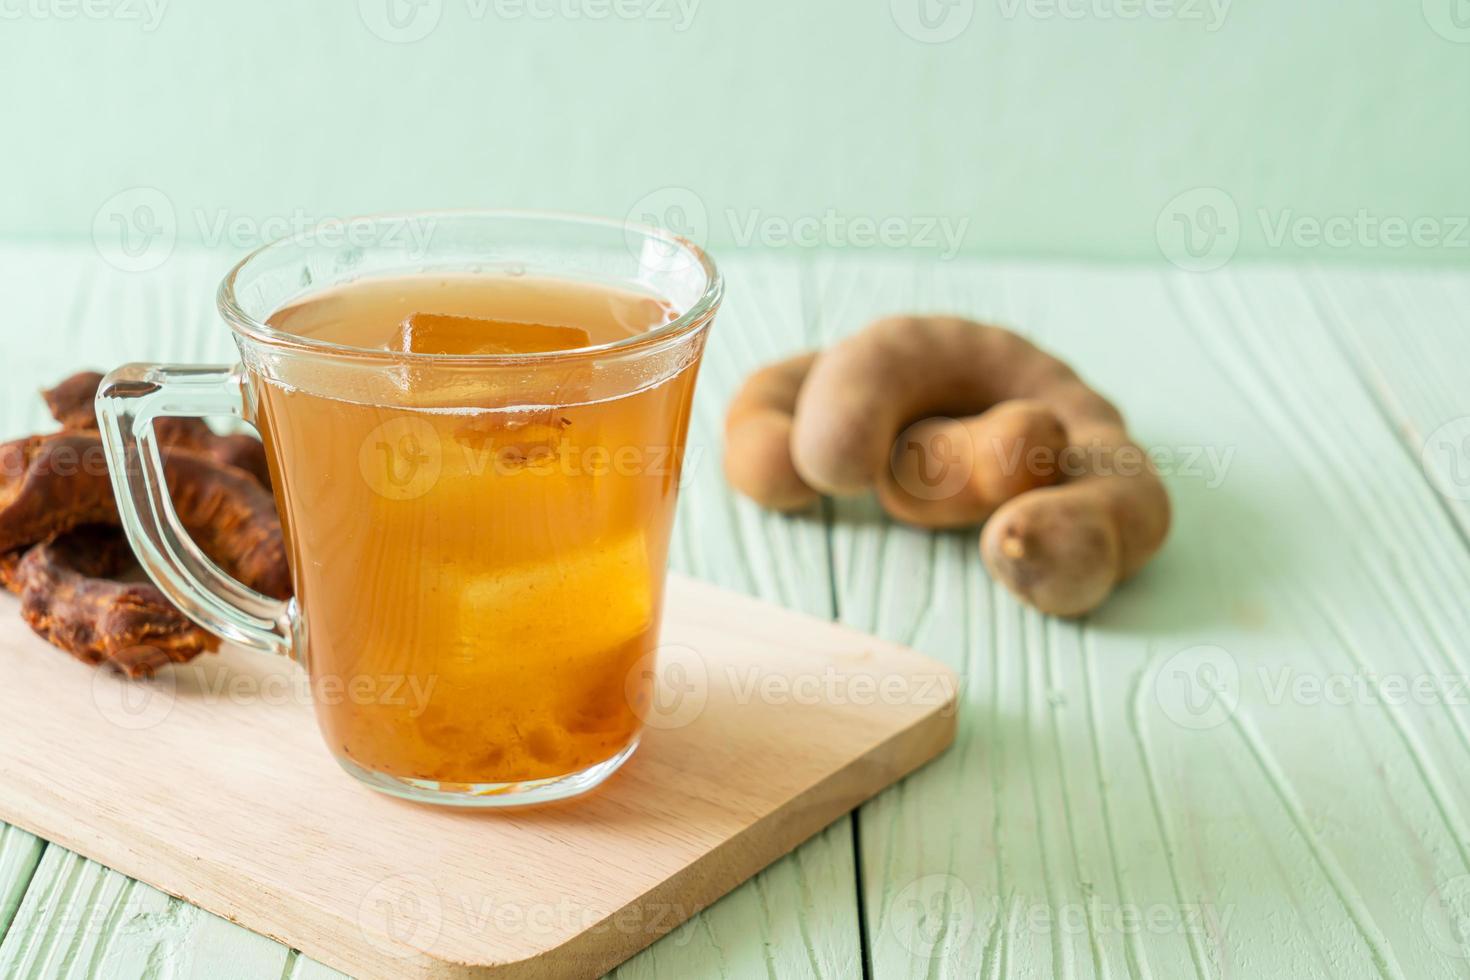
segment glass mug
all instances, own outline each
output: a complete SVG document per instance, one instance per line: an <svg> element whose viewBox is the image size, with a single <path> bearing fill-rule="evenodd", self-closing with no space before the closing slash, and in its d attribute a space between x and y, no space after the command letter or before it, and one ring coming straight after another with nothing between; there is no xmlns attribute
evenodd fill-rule
<svg viewBox="0 0 1470 980"><path fill-rule="evenodd" d="M695 377L723 284L711 260L692 243L664 231L598 219L516 212L451 212L363 219L352 224L352 240L310 232L266 246L243 260L222 282L217 303L241 353L236 366L127 365L109 374L98 391L97 409L123 524L145 571L181 611L228 641L297 658L311 677L316 716L330 750L347 771L378 790L425 802L475 807L542 802L573 796L602 782L634 752L652 685L667 552ZM267 598L227 576L189 539L168 499L152 421L166 416L233 416L255 425L264 442L296 594L288 603ZM407 276L446 282L463 295L538 284L537 311L555 313L564 292L573 320L581 300L615 298L596 309L657 314L645 330L570 349L493 353L354 346L312 331L292 332L290 311L312 310L328 323L337 309L401 300L389 293Z"/></svg>

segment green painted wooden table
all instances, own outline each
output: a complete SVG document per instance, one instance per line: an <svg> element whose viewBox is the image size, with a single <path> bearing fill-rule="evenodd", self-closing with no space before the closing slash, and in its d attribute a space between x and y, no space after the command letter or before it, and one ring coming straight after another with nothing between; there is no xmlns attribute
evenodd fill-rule
<svg viewBox="0 0 1470 980"><path fill-rule="evenodd" d="M1261 268L1197 275L1166 269L734 253L722 256L730 293L705 363L673 564L688 573L906 642L955 666L964 681L958 742L947 755L834 825L618 970L619 977L1455 977L1470 974L1470 391L1470 274ZM840 501L806 517L777 518L731 496L718 473L718 434L724 401L744 372L776 355L829 340L886 311L950 309L1016 326L1070 360L1124 408L1140 441L1156 447L1176 503L1176 531L1156 563L1085 622L1056 622L1023 608L986 578L972 533L923 534L884 522L870 501ZM336 975L308 958L11 827L0 833L0 977L306 977ZM123 274L86 249L0 247L1 436L19 435L46 422L34 388L77 367L138 359L223 360L232 350L210 304L227 256L177 253L150 273Z"/></svg>

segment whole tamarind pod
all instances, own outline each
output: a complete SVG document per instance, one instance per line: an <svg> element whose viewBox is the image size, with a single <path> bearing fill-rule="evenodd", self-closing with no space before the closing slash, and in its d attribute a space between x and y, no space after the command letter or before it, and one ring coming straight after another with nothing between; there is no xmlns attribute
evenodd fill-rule
<svg viewBox="0 0 1470 980"><path fill-rule="evenodd" d="M276 598L289 598L291 586L283 536L271 493L247 472L191 450L170 447L165 454L165 475L170 495L181 522L202 550L227 572L251 588ZM84 524L118 524L119 517L100 438L96 431L63 431L0 444L0 552L28 547Z"/></svg>
<svg viewBox="0 0 1470 980"><path fill-rule="evenodd" d="M819 494L803 482L793 467L790 450L793 413L802 384L817 356L816 352L806 352L766 366L749 376L735 395L727 412L725 426L724 470L727 480L734 489L765 507L785 512L802 509L818 499Z"/></svg>
<svg viewBox="0 0 1470 980"><path fill-rule="evenodd" d="M104 376L98 371L80 371L69 376L51 388L42 390L41 394L53 418L67 429L93 429L97 427L94 403L95 394Z"/></svg>
<svg viewBox="0 0 1470 980"><path fill-rule="evenodd" d="M1073 616L1095 608L1116 584L1136 572L1159 549L1169 529L1170 505L1161 481L1141 449L1128 439L1120 413L1064 363L1008 330L954 317L886 317L823 352L811 368L797 395L791 438L792 467L805 485L824 493L857 494L882 478L895 439L911 421L937 415L963 417L1015 399L1031 399L1049 409L1067 432L1067 446L1059 462L1063 484L1024 491L995 510L982 539L982 554L992 574L1021 598L1045 612Z"/></svg>
<svg viewBox="0 0 1470 980"><path fill-rule="evenodd" d="M1064 471L1080 473L1065 484L1020 495L999 508L982 532L980 550L989 572L1029 604L1061 617L1082 615L1099 605L1117 584L1138 572L1161 546L1169 527L1170 507L1165 488L1140 447L1130 441L1121 426L1100 425L1083 432L1068 449L1080 451L1081 462L1063 465Z"/></svg>
<svg viewBox="0 0 1470 980"><path fill-rule="evenodd" d="M119 528L92 525L77 528L30 548L12 569L5 585L21 597L21 616L36 633L88 664L108 663L132 678L149 675L166 663L187 661L205 651L218 649L220 640L185 618L152 583L119 580L119 576L138 567L125 536Z"/></svg>
<svg viewBox="0 0 1470 980"><path fill-rule="evenodd" d="M978 414L1002 402L1022 398L1042 400L1065 425L1077 411L1122 422L1113 406L1080 383L1069 367L1011 331L954 317L902 317L883 318L821 353L798 393L791 446L794 468L806 484L823 493L851 496L869 489L888 465L889 451L896 438L911 422L933 416L961 417ZM1058 405L1038 395L1043 388L1062 386L1073 381L1086 403Z"/></svg>
<svg viewBox="0 0 1470 980"><path fill-rule="evenodd" d="M247 471L268 489L271 485L264 447L260 440L244 434L218 435L201 419L185 417L165 417L155 420L155 433L160 445L193 450L212 457L220 462ZM41 394L53 417L65 430L84 431L97 429L94 399L104 375L94 371L82 371L73 374L51 388L42 390Z"/></svg>
<svg viewBox="0 0 1470 980"><path fill-rule="evenodd" d="M1019 399L1000 403L981 414L962 419L928 418L906 428L893 444L888 466L878 475L877 496L882 508L895 519L923 527L950 528L978 524L986 520L1001 504L1024 492L1056 483L1060 475L1059 460L1066 445L1066 431L1053 412L1037 400Z"/></svg>

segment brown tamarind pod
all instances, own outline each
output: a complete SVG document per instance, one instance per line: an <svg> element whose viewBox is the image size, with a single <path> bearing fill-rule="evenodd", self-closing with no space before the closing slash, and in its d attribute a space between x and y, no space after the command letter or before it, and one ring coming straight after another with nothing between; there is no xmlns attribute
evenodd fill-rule
<svg viewBox="0 0 1470 980"><path fill-rule="evenodd" d="M727 480L734 489L765 507L784 512L802 509L818 499L819 494L803 482L793 467L790 448L793 413L802 384L817 356L816 352L807 352L764 367L748 377L736 394L727 412L725 427L724 469Z"/></svg>
<svg viewBox="0 0 1470 980"><path fill-rule="evenodd" d="M805 483L821 492L837 495L858 494L871 487L886 466L894 439L914 420L935 416L961 417L978 414L1004 401L1035 398L1051 408L1065 427L1073 417L1121 419L1109 403L1079 381L1068 366L1010 331L954 317L892 317L880 320L820 353L798 395L791 447L794 467Z"/></svg>
<svg viewBox="0 0 1470 980"><path fill-rule="evenodd" d="M1066 431L1052 411L1036 400L1020 399L1001 403L976 416L961 419L929 418L911 425L900 434L891 448L889 466L878 475L877 497L884 510L899 521L927 528L953 528L983 523L1003 502L1030 490L1056 483L1060 475L1058 462L1066 445Z"/></svg>
<svg viewBox="0 0 1470 980"><path fill-rule="evenodd" d="M41 393L63 431L0 443L0 587L19 595L21 617L43 638L88 664L108 664L132 678L147 676L165 664L183 662L218 646L220 640L191 622L151 583L139 580L140 566L120 526L106 458L97 429L94 399L102 375L84 370ZM154 424L154 435L163 453L167 488L184 529L213 561L246 585L279 599L291 596L291 586L280 525L274 509L264 451L259 441L245 435L217 436L201 419L161 418Z"/></svg>
<svg viewBox="0 0 1470 980"><path fill-rule="evenodd" d="M66 429L95 429L97 425L94 404L95 395L104 376L98 371L80 371L69 376L51 388L42 390L41 394L53 418Z"/></svg>
<svg viewBox="0 0 1470 980"><path fill-rule="evenodd" d="M1169 527L1169 502L1161 481L1141 449L1128 438L1121 415L1107 400L1083 383L1066 364L1010 331L950 316L884 318L821 353L798 390L791 433L791 463L802 484L824 493L855 494L882 480L895 441L912 420L935 416L965 417L1020 398L1045 406L1065 428L1068 442L1060 460L1061 485L1027 490L999 505L982 538L982 555L992 574L1025 601L1046 612L1071 616L1095 608L1119 582L1136 572L1160 548Z"/></svg>
<svg viewBox="0 0 1470 980"><path fill-rule="evenodd" d="M981 555L991 574L1027 602L1044 611L1063 616L1078 616L1098 606L1117 584L1139 571L1160 547L1169 529L1170 506L1166 490L1142 449L1129 440L1123 427L1104 424L1083 429L1067 448L1078 458L1062 461L1067 483L1021 495L1000 507L982 531Z"/></svg>
<svg viewBox="0 0 1470 980"><path fill-rule="evenodd" d="M172 501L184 527L203 550L227 572L246 585L272 597L285 598L292 594L283 536L271 493L247 472L191 450L172 448L165 451L165 476ZM99 435L95 431L63 431L0 444L0 552L22 549L84 524L118 524L118 512Z"/></svg>
<svg viewBox="0 0 1470 980"><path fill-rule="evenodd" d="M219 640L191 622L169 602L152 583L119 580L119 576L138 567L119 527L82 526L30 548L11 570L5 585L21 597L21 617L42 637L88 664L108 663L132 678L149 675L164 664L188 661L200 653L218 648Z"/></svg>
<svg viewBox="0 0 1470 980"><path fill-rule="evenodd" d="M271 486L265 450L260 440L244 434L218 435L200 418L164 417L154 421L156 437L161 445L193 450L250 473L266 488ZM41 393L53 417L65 430L82 431L98 429L93 400L104 375L94 371L80 371Z"/></svg>

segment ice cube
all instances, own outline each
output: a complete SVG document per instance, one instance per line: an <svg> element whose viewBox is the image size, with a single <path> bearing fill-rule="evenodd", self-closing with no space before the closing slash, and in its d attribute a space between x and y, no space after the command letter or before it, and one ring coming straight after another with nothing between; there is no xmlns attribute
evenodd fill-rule
<svg viewBox="0 0 1470 980"><path fill-rule="evenodd" d="M395 338L393 350L408 353L479 355L522 354L576 349L590 345L590 334L582 328L516 321L442 314L414 313L402 322Z"/></svg>
<svg viewBox="0 0 1470 980"><path fill-rule="evenodd" d="M497 472L503 475L519 471L529 465L542 471L556 460L558 447L562 444L573 425L571 418L552 407L536 411L518 413L496 412L478 413L454 429L452 438L477 461L471 472L482 472L486 463L493 463Z"/></svg>
<svg viewBox="0 0 1470 980"><path fill-rule="evenodd" d="M458 590L456 631L466 645L534 658L542 650L566 662L606 655L607 651L644 633L653 623L653 576L642 532L634 532L620 538L566 552L553 559L525 562L465 576Z"/></svg>

